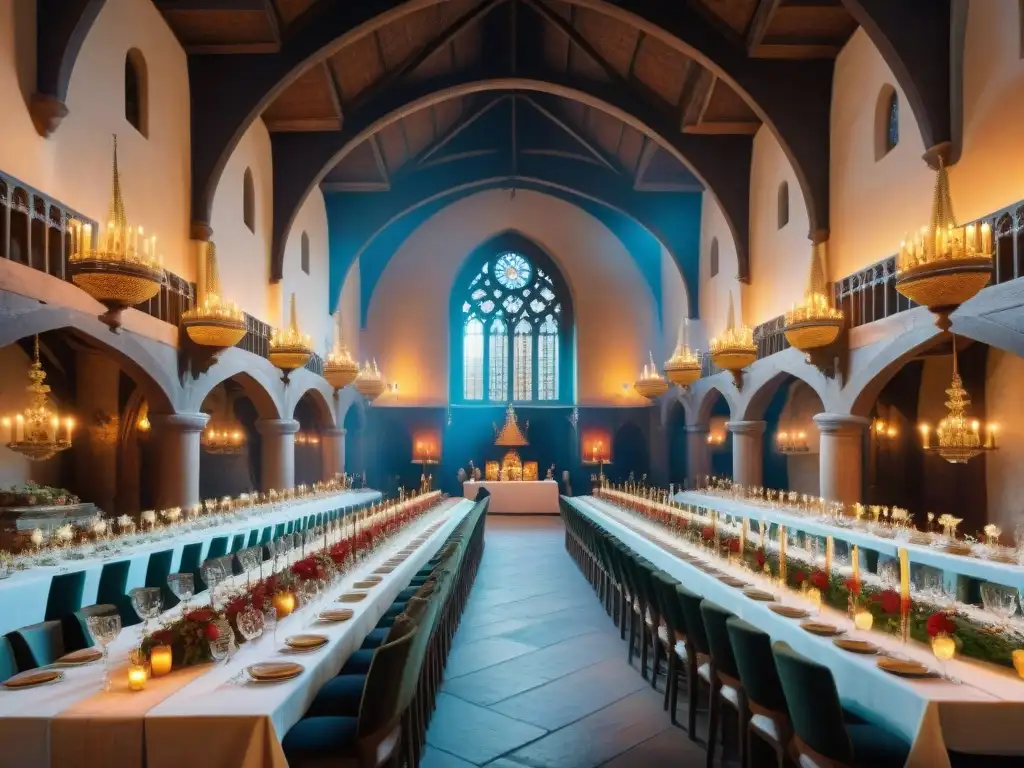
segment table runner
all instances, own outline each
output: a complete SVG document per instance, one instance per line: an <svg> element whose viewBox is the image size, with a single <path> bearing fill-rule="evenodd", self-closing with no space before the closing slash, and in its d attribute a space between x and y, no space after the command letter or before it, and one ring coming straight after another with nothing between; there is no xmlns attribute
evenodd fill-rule
<svg viewBox="0 0 1024 768"><path fill-rule="evenodd" d="M858 656L835 647L830 638L818 637L800 628L798 620L787 619L769 610L768 604L747 599L742 593L685 562L662 547L671 546L710 561L720 571L769 589L780 598L778 602L805 608L807 604L790 591L765 586L762 578L712 557L649 522L598 499L578 497L572 500L576 509L626 543L633 550L698 593L767 632L776 640L783 640L800 653L830 667L843 702L885 718L889 726L913 745L907 764L910 768L944 768L949 765L947 749L970 753L1013 755L1024 754L1024 684L1010 672L988 665L958 660L950 663L950 673L971 684L958 685L939 679L916 681L896 677L876 668L876 656ZM902 644L899 639L874 631L869 639L881 648L918 660L935 669L937 664L927 647L917 643ZM854 636L864 637L843 613L823 606L820 619L845 629Z"/></svg>

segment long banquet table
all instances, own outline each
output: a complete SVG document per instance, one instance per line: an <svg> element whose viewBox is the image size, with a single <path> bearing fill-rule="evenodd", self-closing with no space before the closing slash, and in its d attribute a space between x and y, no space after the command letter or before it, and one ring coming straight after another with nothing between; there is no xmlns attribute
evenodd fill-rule
<svg viewBox="0 0 1024 768"><path fill-rule="evenodd" d="M127 591L144 585L150 556L154 553L173 549L170 573L178 571L183 549L187 544L202 543L200 561L204 559L214 538L250 532L324 512L369 504L381 498L380 492L372 490L356 490L306 500L280 504L275 510L245 517L240 516L220 525L182 533L178 535L128 547L122 552L107 552L100 556L76 560L67 559L54 566L34 566L24 571L17 571L0 582L0 635L44 620L51 579L60 574L86 570L82 606L96 604L101 572L104 565L125 560L131 560L126 587Z"/></svg>
<svg viewBox="0 0 1024 768"><path fill-rule="evenodd" d="M467 500L447 500L407 528L351 572L320 603L301 610L279 623L275 638L269 633L243 646L225 663L176 670L164 677L150 679L143 692L129 692L126 680L127 653L139 640L138 628L127 628L110 647L113 688L109 693L99 692L103 669L97 664L64 670L65 681L16 692L0 689L0 761L1 765L64 768L107 766L122 768L286 768L287 763L280 743L287 731L302 717L320 686L332 678L415 574L438 551L445 539L475 506ZM343 606L354 610L354 618L337 624L314 622L316 611L337 604L333 600L421 536L427 537L406 560L380 582L363 601ZM306 669L294 680L263 685L242 681L246 667L258 661L294 659ZM280 650L286 636L311 630L329 636L328 646L310 654L292 655Z"/></svg>
<svg viewBox="0 0 1024 768"><path fill-rule="evenodd" d="M467 481L463 483L464 497L475 500L479 489L486 488L491 496L487 513L508 514L543 514L558 515L559 486L556 480L541 480L539 481Z"/></svg>
<svg viewBox="0 0 1024 768"><path fill-rule="evenodd" d="M1005 669L957 659L949 663L949 674L965 682L956 684L939 677L916 681L887 674L876 666L877 657L852 654L835 646L829 638L816 636L800 628L799 623L770 611L767 603L755 601L673 554L666 547L687 551L703 559L707 554L642 518L626 512L602 500L590 497L579 497L569 500L576 509L642 556L693 590L769 633L774 641L783 640L798 652L830 667L844 704L884 719L886 724L913 745L907 768L946 768L950 765L947 750L979 755L1024 755L1024 682ZM937 663L925 646L914 642L903 645L898 639L880 632L870 632L870 640L886 652L916 659L934 669ZM762 577L715 559L713 565L720 571L769 590L780 598L778 602L803 608L810 606L794 593L771 586ZM820 619L838 626L855 636L862 637L844 613L824 607Z"/></svg>

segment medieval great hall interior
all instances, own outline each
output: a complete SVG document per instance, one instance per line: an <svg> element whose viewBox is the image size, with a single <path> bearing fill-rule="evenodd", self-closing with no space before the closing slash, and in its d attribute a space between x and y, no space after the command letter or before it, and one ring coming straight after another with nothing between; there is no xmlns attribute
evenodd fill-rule
<svg viewBox="0 0 1024 768"><path fill-rule="evenodd" d="M1024 759L1024 434L1024 152L1024 2L1003 0L0 0L0 766L389 766L531 768L666 766L1003 766Z"/></svg>

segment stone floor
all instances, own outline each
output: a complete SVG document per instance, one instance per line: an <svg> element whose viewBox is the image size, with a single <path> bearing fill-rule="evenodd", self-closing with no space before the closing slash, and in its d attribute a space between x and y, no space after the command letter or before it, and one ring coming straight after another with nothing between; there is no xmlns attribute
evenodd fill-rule
<svg viewBox="0 0 1024 768"><path fill-rule="evenodd" d="M484 557L446 669L446 677L428 735L424 768L460 768L486 765L495 768L631 768L635 766L703 767L707 755L662 710L663 693L654 691L640 675L638 664L628 665L625 643L564 546L564 529L559 518L494 516L488 518ZM681 696L679 718L685 723L685 702Z"/></svg>

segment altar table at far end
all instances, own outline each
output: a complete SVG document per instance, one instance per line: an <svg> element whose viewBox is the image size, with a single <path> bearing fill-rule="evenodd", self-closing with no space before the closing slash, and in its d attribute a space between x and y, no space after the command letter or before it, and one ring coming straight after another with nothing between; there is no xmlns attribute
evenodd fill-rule
<svg viewBox="0 0 1024 768"><path fill-rule="evenodd" d="M485 488L490 492L489 514L546 514L555 515L559 514L559 486L557 481L551 480L536 481L467 481L463 483L464 497L475 501L479 488Z"/></svg>

